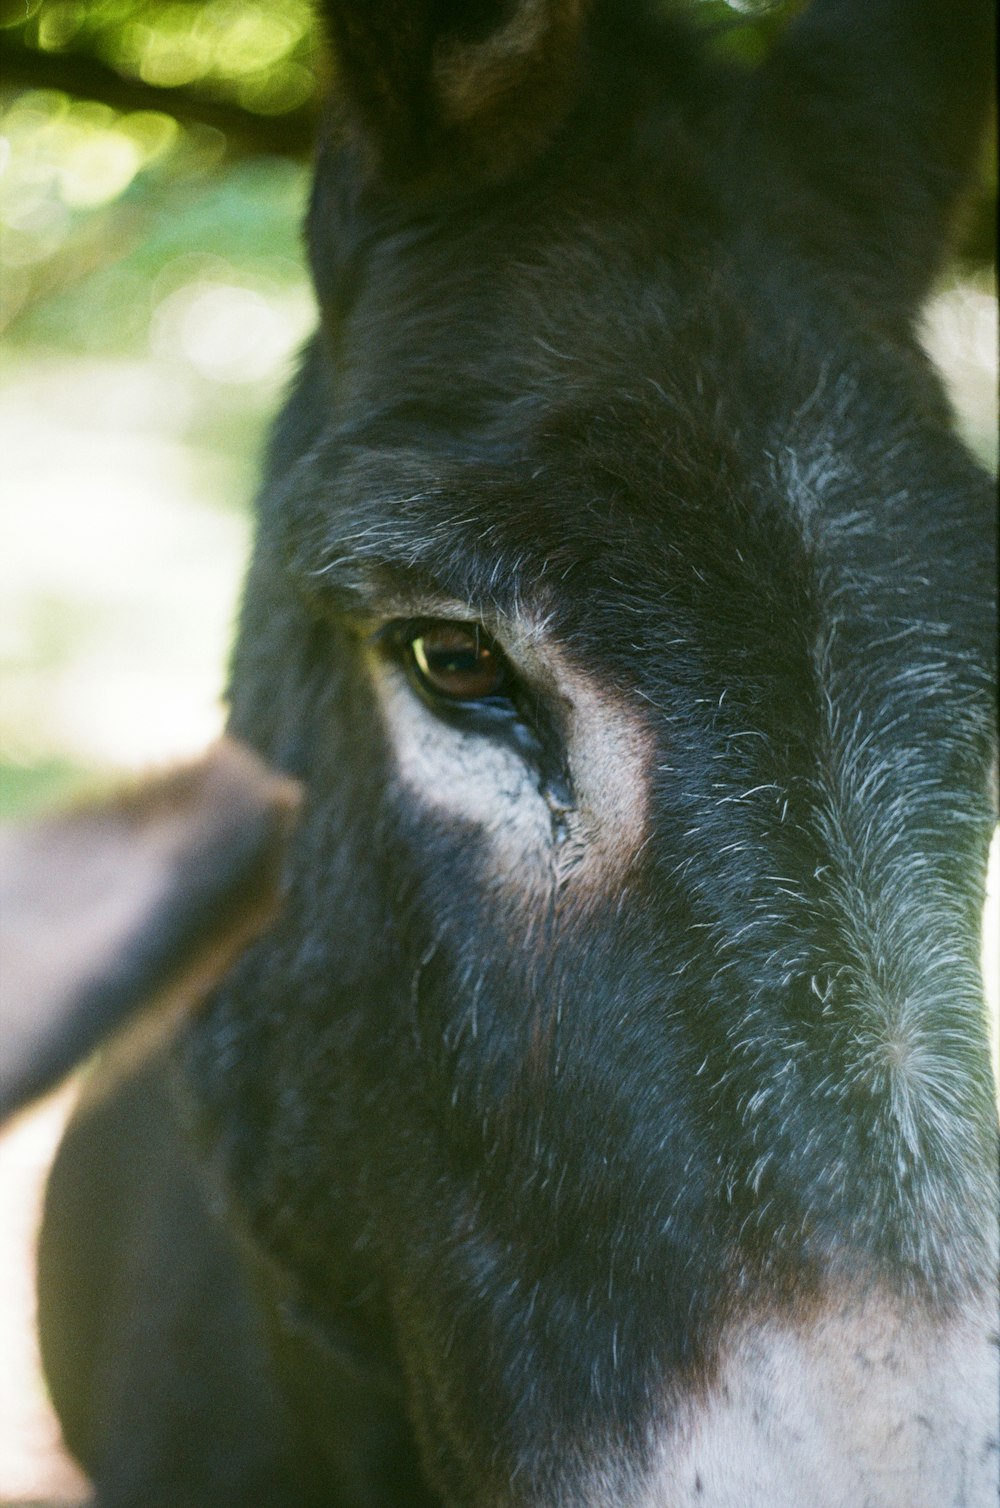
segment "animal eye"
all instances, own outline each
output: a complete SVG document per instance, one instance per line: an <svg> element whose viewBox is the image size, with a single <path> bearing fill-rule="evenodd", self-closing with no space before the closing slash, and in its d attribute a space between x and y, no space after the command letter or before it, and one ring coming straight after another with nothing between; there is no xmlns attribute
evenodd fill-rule
<svg viewBox="0 0 1000 1508"><path fill-rule="evenodd" d="M441 621L417 625L404 642L412 673L423 690L435 699L459 703L477 702L507 697L510 688L511 674L502 653L479 625Z"/></svg>

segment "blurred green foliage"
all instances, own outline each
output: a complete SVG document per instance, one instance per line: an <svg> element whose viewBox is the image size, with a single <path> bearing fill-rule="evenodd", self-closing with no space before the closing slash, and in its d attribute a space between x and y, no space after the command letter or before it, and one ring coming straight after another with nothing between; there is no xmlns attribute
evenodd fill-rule
<svg viewBox="0 0 1000 1508"><path fill-rule="evenodd" d="M60 92L31 90L15 94L0 112L0 140L4 142L0 302L0 326L19 342L52 341L69 349L124 349L143 337L147 299L139 295L143 280L155 304L155 279L168 261L195 248L246 267L268 260L277 282L298 278L298 225L303 197L304 168L282 159L226 162L226 138L209 126L180 127L171 116L154 111L120 112L107 104L73 100ZM274 259L288 259L293 265L282 274ZM85 296L74 298L72 290L85 280Z"/></svg>
<svg viewBox="0 0 1000 1508"><path fill-rule="evenodd" d="M302 198L302 170L274 160L279 120L311 109L317 90L314 14L305 0L0 0L0 33L7 89L0 110L3 197L0 224L0 326L17 345L52 342L68 349L137 350L155 323L164 288L156 280L178 258L194 250L217 259L215 281L279 297L299 280L297 234ZM222 103L230 113L215 118L211 106ZM252 142L253 171L247 167L247 141ZM246 121L255 123L252 137L241 130Z"/></svg>
<svg viewBox="0 0 1000 1508"><path fill-rule="evenodd" d="M0 112L0 139L7 145L0 224L0 322L9 356L55 350L65 356L154 357L179 370L200 389L188 430L193 438L239 447L247 404L261 409L273 400L274 382L285 372L290 354L312 324L312 306L303 271L299 232L306 189L306 166L283 158L225 159L225 140L212 127L182 127L162 112L119 112L105 104L70 99L65 94L33 90L15 94Z"/></svg>
<svg viewBox="0 0 1000 1508"><path fill-rule="evenodd" d="M21 811L72 791L94 771L183 754L202 745L219 725L218 696L248 536L245 510L254 488L263 431L315 315L299 242L308 178L306 152L270 151L279 109L293 115L316 90L310 13L305 3L142 4L135 0L88 0L88 4L3 2L4 91L0 98L0 319L4 340L0 422L4 480L0 639L0 810ZM46 87L53 58L70 87ZM213 117L205 99L225 101L229 116Z"/></svg>
<svg viewBox="0 0 1000 1508"><path fill-rule="evenodd" d="M0 0L0 25L17 31L20 44L43 53L62 53L99 60L120 72L156 87L169 88L198 84L204 91L262 115L277 115L304 104L315 91L313 16L307 0L162 0Z"/></svg>
<svg viewBox="0 0 1000 1508"><path fill-rule="evenodd" d="M3 321L19 342L51 342L71 351L125 351L146 338L162 292L156 280L171 261L195 252L268 276L275 285L299 281L298 219L303 202L304 168L281 159L239 160L221 171L226 143L208 128L182 129L169 116L151 112L120 113L103 104L70 100L65 95L31 91L17 95L0 114L0 134L7 144L2 215ZM86 279L86 297L74 296L73 287Z"/></svg>

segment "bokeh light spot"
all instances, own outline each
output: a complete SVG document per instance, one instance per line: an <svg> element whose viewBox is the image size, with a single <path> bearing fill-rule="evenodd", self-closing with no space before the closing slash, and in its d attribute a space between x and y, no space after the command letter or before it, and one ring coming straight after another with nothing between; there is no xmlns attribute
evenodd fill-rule
<svg viewBox="0 0 1000 1508"><path fill-rule="evenodd" d="M217 382L244 385L267 379L288 359L299 332L284 309L258 289L205 279L185 284L164 299L155 311L151 335L152 350L160 355L181 355L203 376Z"/></svg>
<svg viewBox="0 0 1000 1508"><path fill-rule="evenodd" d="M142 163L142 155L136 142L120 131L112 130L93 134L82 140L73 148L59 174L59 190L64 203L72 207L89 208L104 204L118 197L131 182Z"/></svg>
<svg viewBox="0 0 1000 1508"><path fill-rule="evenodd" d="M38 43L41 49L48 51L58 50L64 47L78 34L86 21L86 9L78 0L63 0L63 3L50 3L44 7L38 21Z"/></svg>

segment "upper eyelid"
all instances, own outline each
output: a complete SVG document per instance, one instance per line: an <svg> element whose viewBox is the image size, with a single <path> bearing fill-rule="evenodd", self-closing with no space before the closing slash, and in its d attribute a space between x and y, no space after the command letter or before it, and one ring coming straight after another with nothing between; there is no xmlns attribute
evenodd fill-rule
<svg viewBox="0 0 1000 1508"><path fill-rule="evenodd" d="M441 623L470 628L481 633L489 644L497 649L509 663L514 664L514 660L503 641L502 635L485 616L479 616L466 605L462 613L441 611L437 605L432 610L397 614L368 629L365 637L373 644L385 643L393 639L402 640L409 633L418 638L417 629Z"/></svg>
<svg viewBox="0 0 1000 1508"><path fill-rule="evenodd" d="M441 622L472 629L500 659L514 677L521 679L521 672L505 647L486 624L476 618L444 618L432 615L422 614L414 617L393 619L381 625L368 635L369 642L378 647L393 646L399 648L408 647L421 637L421 632Z"/></svg>

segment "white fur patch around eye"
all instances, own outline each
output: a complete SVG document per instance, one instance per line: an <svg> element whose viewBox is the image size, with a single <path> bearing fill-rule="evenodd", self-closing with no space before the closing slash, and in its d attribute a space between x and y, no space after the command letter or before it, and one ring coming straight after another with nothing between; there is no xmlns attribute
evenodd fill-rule
<svg viewBox="0 0 1000 1508"><path fill-rule="evenodd" d="M459 729L434 713L413 689L401 667L372 655L372 671L402 782L425 808L481 829L492 869L531 888L571 882L590 887L622 875L646 837L649 773L653 765L651 737L640 716L621 696L598 686L552 644L543 644L537 631L523 630L504 633L505 647L518 666L560 706L566 728L567 755L573 799L568 810L552 799L532 763L498 737Z"/></svg>

